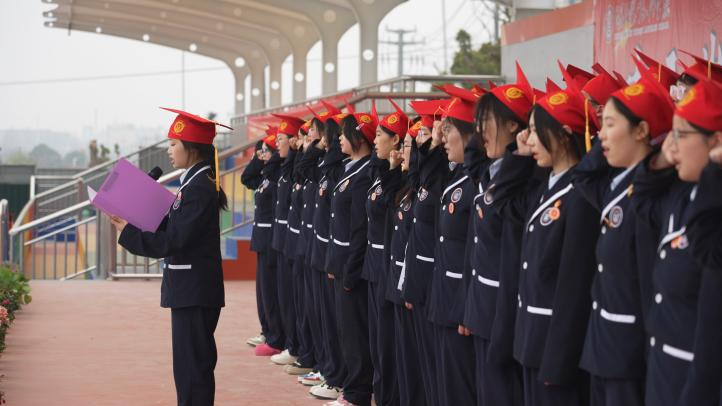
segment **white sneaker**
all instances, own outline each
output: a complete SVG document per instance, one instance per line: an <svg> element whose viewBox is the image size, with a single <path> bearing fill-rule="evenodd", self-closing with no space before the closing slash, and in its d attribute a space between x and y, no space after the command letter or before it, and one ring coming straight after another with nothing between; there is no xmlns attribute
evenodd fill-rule
<svg viewBox="0 0 722 406"><path fill-rule="evenodd" d="M249 338L246 342L249 345L253 347L263 344L266 342L266 338L262 333L257 336Z"/></svg>
<svg viewBox="0 0 722 406"><path fill-rule="evenodd" d="M315 397L322 399L326 399L337 400L341 392L339 388L333 387L329 385L325 383L312 387L308 392Z"/></svg>
<svg viewBox="0 0 722 406"><path fill-rule="evenodd" d="M272 362L278 365L287 365L292 364L297 361L297 357L291 356L287 349L278 354L275 355L270 358Z"/></svg>
<svg viewBox="0 0 722 406"><path fill-rule="evenodd" d="M305 386L313 386L320 385L325 382L325 380L323 376L320 372L316 372L315 374L310 374L302 376L302 378L301 383Z"/></svg>
<svg viewBox="0 0 722 406"><path fill-rule="evenodd" d="M312 373L313 369L311 368L302 367L298 362L294 362L293 364L285 365L284 370L287 374L292 375L304 375L310 373Z"/></svg>

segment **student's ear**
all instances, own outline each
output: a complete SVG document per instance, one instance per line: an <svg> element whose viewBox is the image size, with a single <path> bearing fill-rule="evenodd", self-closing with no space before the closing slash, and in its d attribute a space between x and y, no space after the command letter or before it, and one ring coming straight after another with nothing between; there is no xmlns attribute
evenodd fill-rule
<svg viewBox="0 0 722 406"><path fill-rule="evenodd" d="M571 135L572 134L572 130L570 126L566 125L563 125L563 130L567 132L567 134Z"/></svg>
<svg viewBox="0 0 722 406"><path fill-rule="evenodd" d="M641 121L639 125L634 129L635 133L634 135L635 139L641 141L648 138L649 137L651 137L649 123L646 121Z"/></svg>

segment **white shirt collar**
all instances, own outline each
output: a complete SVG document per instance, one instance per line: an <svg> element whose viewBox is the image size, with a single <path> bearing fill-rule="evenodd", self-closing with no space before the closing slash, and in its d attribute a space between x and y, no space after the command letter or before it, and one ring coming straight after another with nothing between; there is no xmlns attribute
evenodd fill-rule
<svg viewBox="0 0 722 406"><path fill-rule="evenodd" d="M561 177L568 172L569 169L567 169L558 174L550 173L550 176L548 182L548 189L551 190Z"/></svg>
<svg viewBox="0 0 722 406"><path fill-rule="evenodd" d="M611 183L610 186L610 190L614 190L622 181L635 167L636 166L633 166L626 169L621 173L613 178Z"/></svg>
<svg viewBox="0 0 722 406"><path fill-rule="evenodd" d="M355 159L357 160L349 160L345 165L345 171L348 171L355 163L359 161L359 159Z"/></svg>
<svg viewBox="0 0 722 406"><path fill-rule="evenodd" d="M495 160L489 167L489 171L490 179L493 179L496 175L500 169L502 162L503 158L502 158Z"/></svg>
<svg viewBox="0 0 722 406"><path fill-rule="evenodd" d="M183 184L186 177L189 172L195 167L203 163L201 162L199 162L188 168L181 174L180 179L180 183Z"/></svg>

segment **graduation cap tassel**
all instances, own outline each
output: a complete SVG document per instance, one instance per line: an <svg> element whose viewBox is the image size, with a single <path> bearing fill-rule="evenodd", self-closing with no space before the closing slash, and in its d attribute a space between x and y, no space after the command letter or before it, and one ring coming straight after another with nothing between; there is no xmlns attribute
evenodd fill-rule
<svg viewBox="0 0 722 406"><path fill-rule="evenodd" d="M710 79L711 79L712 58L711 60L711 57L708 61L707 66L707 78Z"/></svg>
<svg viewBox="0 0 722 406"><path fill-rule="evenodd" d="M589 123L589 108L588 110L589 103L588 99L584 98L585 124L585 140L586 152L589 152L591 149L591 137Z"/></svg>
<svg viewBox="0 0 722 406"><path fill-rule="evenodd" d="M214 145L214 151L215 171L215 181L216 191L220 193L220 182L219 165L219 161L217 148Z"/></svg>

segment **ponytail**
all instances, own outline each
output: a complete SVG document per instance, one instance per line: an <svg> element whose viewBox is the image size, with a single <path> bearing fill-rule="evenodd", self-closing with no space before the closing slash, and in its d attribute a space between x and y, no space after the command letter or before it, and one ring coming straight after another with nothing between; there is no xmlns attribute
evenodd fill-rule
<svg viewBox="0 0 722 406"><path fill-rule="evenodd" d="M215 170L215 148L213 144L205 144L181 141L185 149L189 151L189 152L195 150L202 162L206 163L210 166L211 178L214 179L216 175ZM227 196L221 187L218 193L218 204L219 210L228 210L228 203Z"/></svg>

